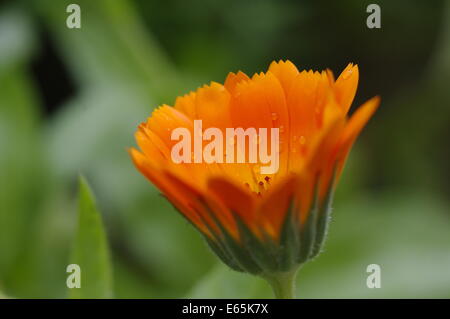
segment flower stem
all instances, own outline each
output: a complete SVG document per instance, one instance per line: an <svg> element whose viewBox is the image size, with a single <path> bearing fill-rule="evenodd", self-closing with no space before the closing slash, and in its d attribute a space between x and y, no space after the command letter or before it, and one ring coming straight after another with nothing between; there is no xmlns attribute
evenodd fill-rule
<svg viewBox="0 0 450 319"><path fill-rule="evenodd" d="M297 273L298 269L297 268L292 271L275 273L273 274L267 274L263 276L271 285L276 299L295 299L295 285Z"/></svg>

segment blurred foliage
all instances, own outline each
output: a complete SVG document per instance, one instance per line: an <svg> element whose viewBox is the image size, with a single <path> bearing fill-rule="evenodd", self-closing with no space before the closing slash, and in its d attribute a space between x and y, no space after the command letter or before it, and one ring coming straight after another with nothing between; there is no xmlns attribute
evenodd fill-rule
<svg viewBox="0 0 450 319"><path fill-rule="evenodd" d="M3 1L0 11L0 295L14 297L67 297L66 273L77 228L77 177L80 172L88 177L97 196L111 250L114 297L270 297L269 287L261 280L230 271L219 264L198 235L133 167L126 151L132 144L135 127L160 103L172 104L175 97L212 80L222 81L228 72L240 70L250 73L265 70L271 60L290 59L302 68L330 68L338 74L349 61L358 63L362 72L356 105L376 94L382 95L382 105L356 145L338 191L330 233L325 252L299 272L299 297L450 297L449 211L450 171L449 167L450 109L450 7L448 1L377 1L382 10L382 29L372 30L365 27L367 1L354 0L340 1L217 1L45 0ZM382 289L372 290L365 287L366 267L372 262L382 265ZM82 9L82 29L72 30L65 26L67 4L77 2Z"/></svg>

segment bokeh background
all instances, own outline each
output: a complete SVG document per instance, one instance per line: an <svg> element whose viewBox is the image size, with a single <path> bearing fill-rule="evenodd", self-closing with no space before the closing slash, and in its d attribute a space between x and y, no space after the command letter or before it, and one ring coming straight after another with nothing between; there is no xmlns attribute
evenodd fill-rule
<svg viewBox="0 0 450 319"><path fill-rule="evenodd" d="M0 295L11 297L63 298L67 296L66 276L77 220L77 179L80 172L91 183L105 226L112 258L114 296L119 298L194 297L271 297L271 290L262 280L231 271L218 262L197 233L133 167L125 148L134 145L133 134L137 125L160 103L172 104L177 96L212 80L222 82L229 71L242 70L250 74L265 70L272 60L289 59L302 69L331 69L337 74L350 62L359 63L360 83L354 107L378 93L382 98L381 107L364 131L353 150L336 195L330 233L323 253L299 273L298 295L303 298L450 298L450 153L450 1L374 1L381 6L381 29L368 29L366 7L371 1L329 1L229 0L225 1L177 0L154 1L108 0L26 0L21 1L1 1L0 13ZM366 266L373 263L381 265L382 289L366 288ZM82 29L68 29L66 7L71 2L81 6Z"/></svg>

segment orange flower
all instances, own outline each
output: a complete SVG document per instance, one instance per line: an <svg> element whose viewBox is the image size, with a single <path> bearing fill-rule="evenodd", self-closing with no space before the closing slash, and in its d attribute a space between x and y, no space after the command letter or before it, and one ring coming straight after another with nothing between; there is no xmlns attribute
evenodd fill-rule
<svg viewBox="0 0 450 319"><path fill-rule="evenodd" d="M229 74L224 85L214 82L176 100L174 107L166 105L157 108L145 123L141 124L136 133L136 139L141 151L131 148L130 153L136 166L203 235L217 255L233 269L258 274L288 271L316 255L320 250L326 231L330 204L335 182L341 173L346 158L356 138L380 103L377 96L364 104L348 119L347 114L356 92L359 74L357 65L349 64L336 81L329 70L320 72L300 71L289 61L272 62L266 73L255 74L252 78L241 72ZM262 174L260 170L261 163L173 163L170 150L177 142L170 137L174 129L182 127L194 133L194 120L202 120L204 129L211 127L218 128L225 133L226 128L279 128L279 170L273 174ZM248 143L245 149L236 151L248 151Z"/></svg>

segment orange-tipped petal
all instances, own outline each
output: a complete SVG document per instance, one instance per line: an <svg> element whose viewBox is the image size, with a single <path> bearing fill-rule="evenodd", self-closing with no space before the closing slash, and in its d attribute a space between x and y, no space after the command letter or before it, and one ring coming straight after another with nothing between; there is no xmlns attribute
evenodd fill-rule
<svg viewBox="0 0 450 319"><path fill-rule="evenodd" d="M380 98L376 96L366 102L355 111L351 118L350 118L341 135L338 147L339 147L337 158L342 164L347 156L354 142L362 130L369 120L373 115L377 109L380 103Z"/></svg>
<svg viewBox="0 0 450 319"><path fill-rule="evenodd" d="M236 227L230 212L227 210L227 206L222 205L221 203L217 203L215 199L203 191L199 189L192 183L188 180L184 180L172 172L168 171L165 171L165 175L168 180L170 180L179 193L183 194L184 197L189 199L190 206L193 207L198 214L212 232L217 236L220 232L220 228L217 223L218 222L226 228L229 232L231 234L237 238L237 232Z"/></svg>
<svg viewBox="0 0 450 319"><path fill-rule="evenodd" d="M198 118L196 112L196 107L195 109L196 101L196 92L190 92L190 93L176 99L174 108L182 112L189 117L189 118L194 119Z"/></svg>
<svg viewBox="0 0 450 319"><path fill-rule="evenodd" d="M288 60L284 61L280 60L279 62L272 62L270 66L268 71L274 74L279 80L282 85L285 92L288 93L295 78L299 72L296 66L292 62Z"/></svg>
<svg viewBox="0 0 450 319"><path fill-rule="evenodd" d="M359 76L359 70L357 65L350 63L339 76L335 83L334 90L338 103L340 104L345 113L347 113L352 103L355 96L358 84Z"/></svg>
<svg viewBox="0 0 450 319"><path fill-rule="evenodd" d="M227 77L224 85L226 89L231 93L229 94L233 94L237 84L243 81L250 80L250 78L244 73L240 71L237 74L230 72Z"/></svg>
<svg viewBox="0 0 450 319"><path fill-rule="evenodd" d="M191 119L190 119L183 113L174 108L167 105L163 105L153 111L152 116L148 119L147 124L147 129L151 130L155 134L162 140L167 147L171 148L177 141L172 140L171 136L174 129L181 128L187 128L192 131L193 124Z"/></svg>
<svg viewBox="0 0 450 319"><path fill-rule="evenodd" d="M223 85L213 82L208 86L204 86L197 91L196 106L196 113L199 119L202 119L204 129L211 127L216 127L223 130L231 125L229 105L230 95Z"/></svg>
<svg viewBox="0 0 450 319"><path fill-rule="evenodd" d="M129 152L137 169L153 183L172 203L178 210L200 230L207 235L213 238L213 235L199 214L198 208L193 205L189 197L185 195L185 193L175 185L158 169L150 164L145 156L134 148L130 148Z"/></svg>
<svg viewBox="0 0 450 319"><path fill-rule="evenodd" d="M218 178L211 178L208 183L208 187L211 192L227 207L234 213L239 215L242 219L251 229L254 225L255 217L255 202L251 194L243 188L231 182L226 179L217 177Z"/></svg>
<svg viewBox="0 0 450 319"><path fill-rule="evenodd" d="M289 210L290 206L294 204L294 196L297 178L296 176L289 176L280 181L266 193L257 211L257 218L263 229L273 238L278 239L283 221L284 221Z"/></svg>

